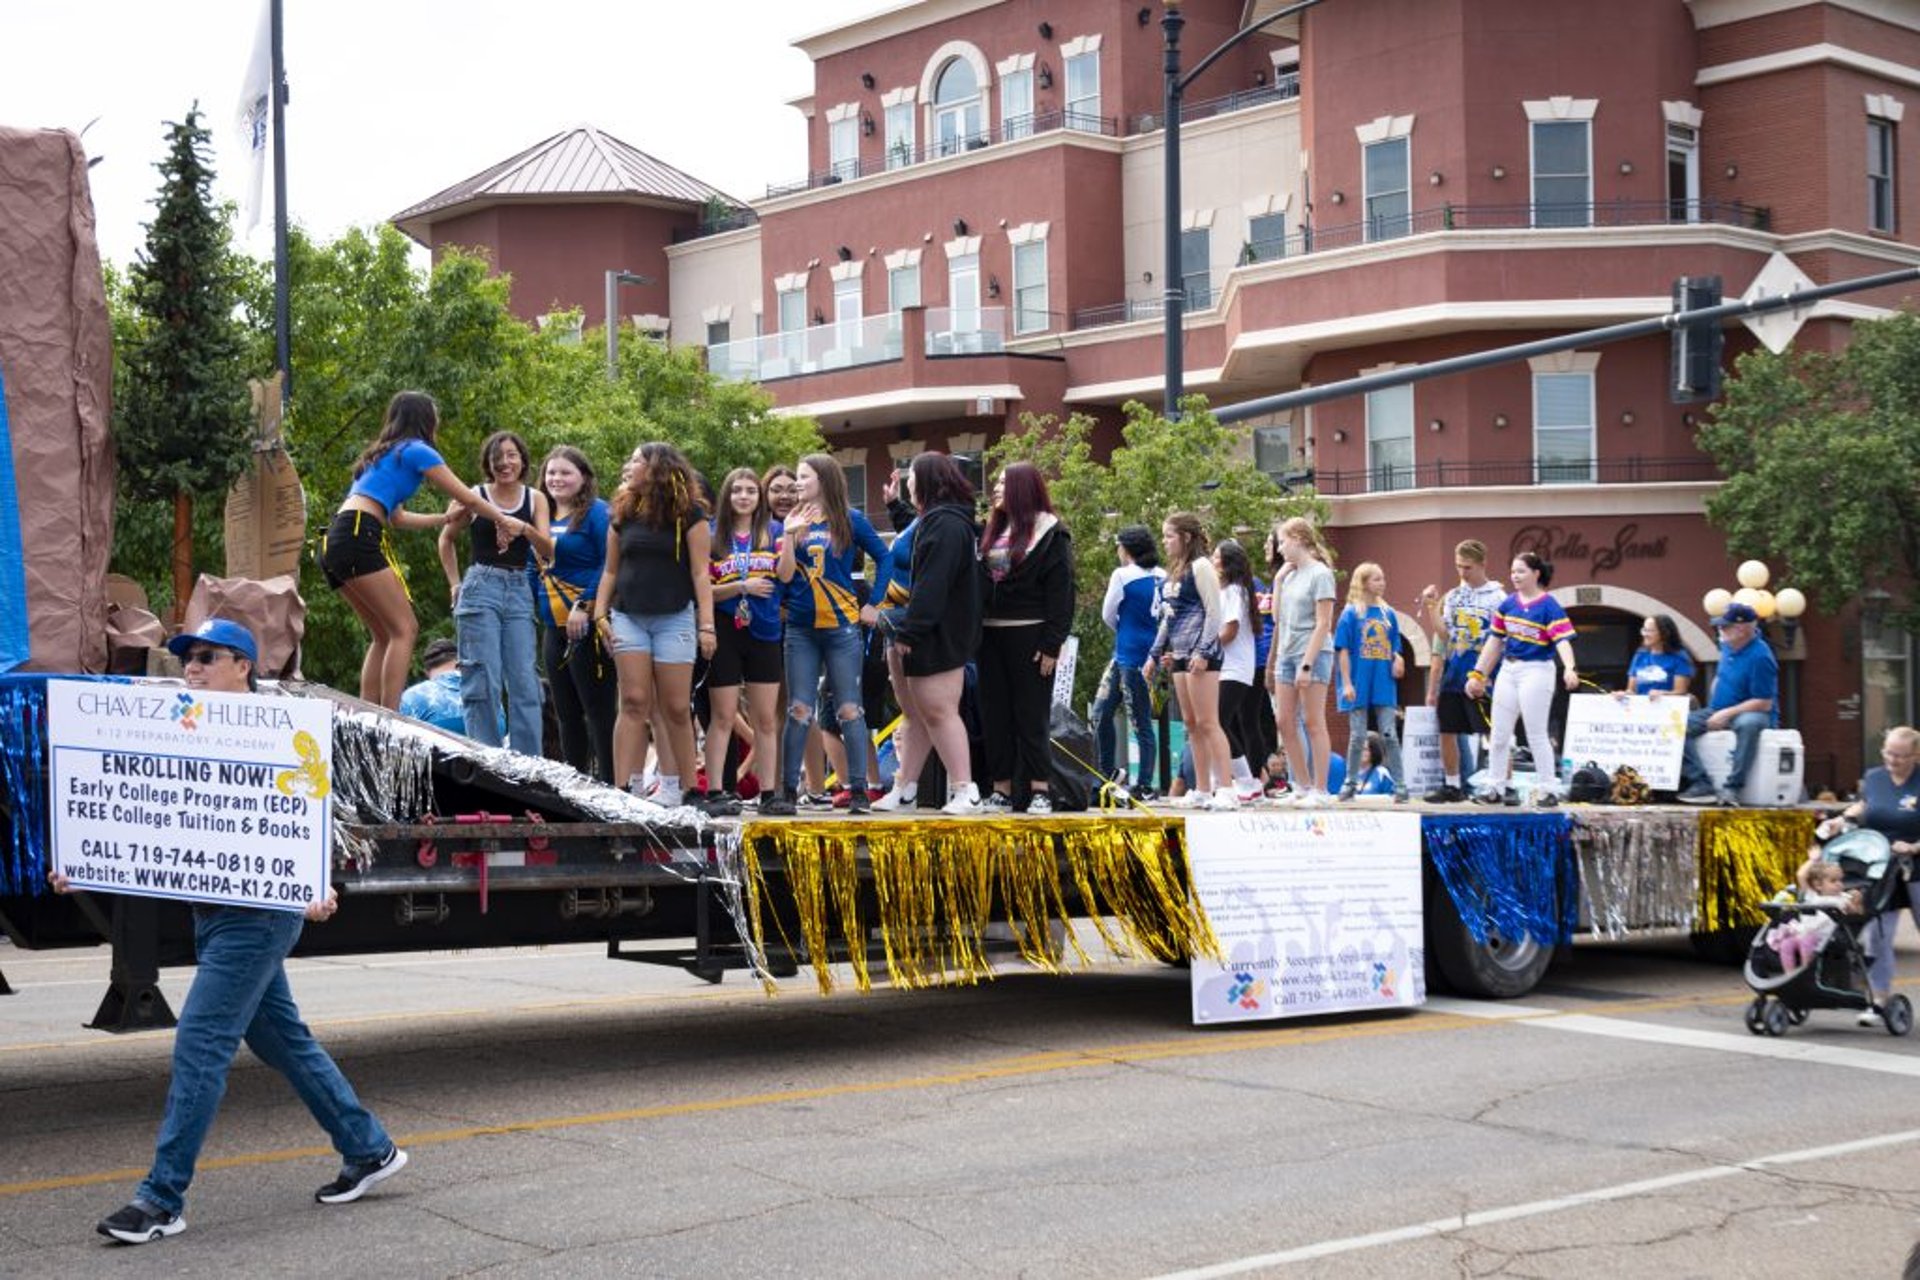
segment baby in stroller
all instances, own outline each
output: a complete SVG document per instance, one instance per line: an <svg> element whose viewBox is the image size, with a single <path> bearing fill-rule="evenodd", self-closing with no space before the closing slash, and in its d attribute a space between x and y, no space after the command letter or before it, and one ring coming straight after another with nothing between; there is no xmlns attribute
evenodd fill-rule
<svg viewBox="0 0 1920 1280"><path fill-rule="evenodd" d="M1755 997L1747 1009L1745 1023L1753 1034L1783 1035L1790 1025L1800 1025L1812 1009L1876 1010L1890 1034L1905 1035L1911 1028L1912 1010L1906 995L1894 995L1880 1008L1867 981L1868 958L1860 937L1872 915L1885 909L1901 883L1899 867L1884 836L1863 828L1834 839L1810 855L1797 874L1799 893L1762 904L1770 920L1752 938L1744 976Z"/></svg>

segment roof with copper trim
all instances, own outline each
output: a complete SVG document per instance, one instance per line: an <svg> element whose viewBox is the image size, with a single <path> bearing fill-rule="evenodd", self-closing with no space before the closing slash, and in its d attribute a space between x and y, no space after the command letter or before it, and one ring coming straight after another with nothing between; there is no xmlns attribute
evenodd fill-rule
<svg viewBox="0 0 1920 1280"><path fill-rule="evenodd" d="M557 134L394 215L391 222L406 233L424 241L426 228L452 210L501 202L561 198L623 198L700 205L717 198L738 207L743 203L595 127L581 126Z"/></svg>

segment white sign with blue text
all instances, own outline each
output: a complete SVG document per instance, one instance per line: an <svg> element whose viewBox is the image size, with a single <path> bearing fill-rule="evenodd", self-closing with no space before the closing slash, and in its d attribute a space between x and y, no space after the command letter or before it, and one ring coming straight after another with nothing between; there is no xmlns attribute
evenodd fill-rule
<svg viewBox="0 0 1920 1280"><path fill-rule="evenodd" d="M322 700L213 692L176 686L52 680L47 687L53 864L75 887L181 900L299 911L324 897L328 887L331 831L331 704Z"/></svg>
<svg viewBox="0 0 1920 1280"><path fill-rule="evenodd" d="M1394 812L1327 810L1198 815L1186 819L1186 844L1194 888L1227 955L1226 963L1195 957L1190 974L1195 1024L1296 1017L1340 1011L1417 1006L1425 1000L1420 827L1418 814Z"/></svg>
<svg viewBox="0 0 1920 1280"><path fill-rule="evenodd" d="M1585 694L1569 697L1565 731L1565 756L1576 767L1592 761L1610 773L1623 765L1632 767L1652 790L1678 790L1690 700L1682 696L1649 697Z"/></svg>

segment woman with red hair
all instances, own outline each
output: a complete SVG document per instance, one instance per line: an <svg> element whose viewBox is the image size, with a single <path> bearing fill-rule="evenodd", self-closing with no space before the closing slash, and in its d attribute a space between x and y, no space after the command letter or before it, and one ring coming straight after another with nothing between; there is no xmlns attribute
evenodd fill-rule
<svg viewBox="0 0 1920 1280"><path fill-rule="evenodd" d="M1033 465L1022 462L1009 465L994 483L992 511L978 546L988 580L978 661L980 696L989 770L994 790L985 802L988 810L1011 811L1024 791L1031 794L1024 811L1039 815L1053 812L1049 789L1049 721L1054 673L1060 650L1071 631L1075 602L1074 566L1070 535L1054 514L1045 480Z"/></svg>

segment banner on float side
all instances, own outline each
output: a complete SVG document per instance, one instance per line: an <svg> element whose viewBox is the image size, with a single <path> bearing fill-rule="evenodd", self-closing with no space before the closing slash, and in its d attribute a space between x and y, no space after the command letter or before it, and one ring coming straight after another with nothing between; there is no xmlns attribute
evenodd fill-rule
<svg viewBox="0 0 1920 1280"><path fill-rule="evenodd" d="M1226 963L1196 957L1191 970L1193 1021L1197 1024L1276 1019L1343 1011L1415 1006L1425 1002L1420 817L1409 813L1330 810L1199 815L1185 819L1186 841L1193 885L1226 955Z"/></svg>
<svg viewBox="0 0 1920 1280"><path fill-rule="evenodd" d="M322 700L219 693L182 687L52 680L47 695L53 866L79 888L199 902L299 911L325 896L330 868L331 704Z"/></svg>
<svg viewBox="0 0 1920 1280"><path fill-rule="evenodd" d="M1623 765L1633 767L1652 790L1678 790L1690 699L1674 696L1658 698L1634 696L1617 699L1604 694L1582 694L1569 697L1565 734L1565 756L1576 768L1590 761L1611 772Z"/></svg>
<svg viewBox="0 0 1920 1280"><path fill-rule="evenodd" d="M1078 638L1070 634L1062 645L1055 668L1052 700L1069 708L1073 707L1073 686L1077 664Z"/></svg>
<svg viewBox="0 0 1920 1280"><path fill-rule="evenodd" d="M1423 705L1405 707L1403 725L1402 758L1405 784L1411 793L1417 796L1441 786L1445 781L1436 709Z"/></svg>

